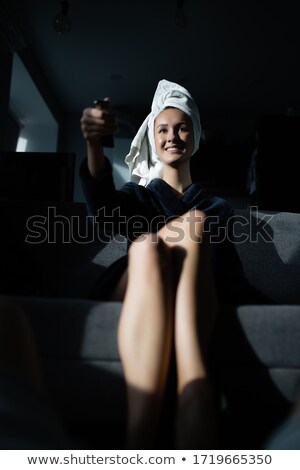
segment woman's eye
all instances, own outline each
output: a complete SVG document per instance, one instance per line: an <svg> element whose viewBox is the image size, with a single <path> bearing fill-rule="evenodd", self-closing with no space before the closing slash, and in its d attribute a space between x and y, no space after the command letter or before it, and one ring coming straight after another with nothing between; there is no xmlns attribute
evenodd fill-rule
<svg viewBox="0 0 300 470"><path fill-rule="evenodd" d="M164 128L160 128L158 132L161 133L167 132L166 131L166 129Z"/></svg>
<svg viewBox="0 0 300 470"><path fill-rule="evenodd" d="M188 128L184 127L180 127L179 131L182 132L188 132Z"/></svg>

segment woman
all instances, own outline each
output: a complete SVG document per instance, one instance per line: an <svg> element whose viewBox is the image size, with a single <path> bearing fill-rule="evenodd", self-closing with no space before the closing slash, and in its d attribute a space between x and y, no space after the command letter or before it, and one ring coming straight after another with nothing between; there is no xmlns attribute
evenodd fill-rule
<svg viewBox="0 0 300 470"><path fill-rule="evenodd" d="M124 300L119 325L118 338L120 355L123 365L128 394L128 448L153 448L162 410L162 405L167 384L173 348L176 356L178 402L177 411L177 448L213 448L215 444L215 430L213 397L207 375L207 350L216 311L216 300L213 275L211 268L209 234L207 221L209 216L217 216L219 225L225 226L232 209L224 200L208 195L200 184L192 183L190 168L190 158L198 150L201 133L200 117L196 104L189 92L181 86L166 80L160 80L154 96L151 111L140 128L132 143L127 159L132 181L116 192L111 174L111 168L103 152L101 137L116 130L116 122L111 110L85 109L81 121L83 135L87 142L87 161L82 164L81 173L85 193L90 209L95 213L100 209L105 208L104 216L116 215L116 208L120 217L126 216L126 223L118 224L117 230L128 237L131 243L128 254L128 267L119 279L110 298Z"/></svg>

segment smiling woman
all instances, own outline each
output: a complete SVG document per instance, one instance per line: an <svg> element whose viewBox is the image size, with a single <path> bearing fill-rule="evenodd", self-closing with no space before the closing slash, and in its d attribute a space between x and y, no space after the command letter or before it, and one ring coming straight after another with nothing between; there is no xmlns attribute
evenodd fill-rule
<svg viewBox="0 0 300 470"><path fill-rule="evenodd" d="M180 178L182 184L178 185L177 190L183 193L184 189L192 183L189 167L189 161L194 149L194 143L193 126L190 117L180 110L175 108L167 108L159 114L155 120L154 127L154 139L156 151L160 161L163 163L163 179L172 185L176 184L174 179L179 171L182 174Z"/></svg>
<svg viewBox="0 0 300 470"><path fill-rule="evenodd" d="M201 127L199 111L197 106L194 100L188 91L180 85L165 80L161 80L158 85L152 103L151 112L147 117L141 126L131 145L131 149L125 160L128 165L132 181L142 185L147 185L153 178L162 176L163 164L158 155L157 143L154 138L157 134L157 126L160 122L156 122L162 112L166 113L166 118L171 119L169 126L177 128L181 121L185 122L185 127L190 129L189 135L193 140L193 149L189 157L198 150L201 136ZM164 126L162 131L166 131L166 126ZM162 119L161 124L166 124Z"/></svg>
<svg viewBox="0 0 300 470"><path fill-rule="evenodd" d="M130 246L127 256L117 262L96 287L93 297L124 301L118 331L118 344L127 387L128 409L127 448L166 448L171 445L180 448L214 448L216 433L214 415L214 400L207 368L207 354L216 312L216 298L207 215L217 216L218 226L225 226L232 212L231 206L223 200L207 194L200 184L191 182L190 158L198 150L201 132L199 111L190 93L181 86L161 79L155 93L150 114L146 117L132 143L126 161L129 166L132 181L117 191L114 185L111 166L103 151L101 137L114 131L115 121L110 108L103 110L88 108L84 110L81 121L83 135L87 142L88 159L80 167L83 186L91 213L101 215L103 225L115 221L115 230L128 238ZM177 382L176 433L171 428L168 441L159 439L163 436L162 404L170 401L168 382L172 365L173 345L176 356Z"/></svg>

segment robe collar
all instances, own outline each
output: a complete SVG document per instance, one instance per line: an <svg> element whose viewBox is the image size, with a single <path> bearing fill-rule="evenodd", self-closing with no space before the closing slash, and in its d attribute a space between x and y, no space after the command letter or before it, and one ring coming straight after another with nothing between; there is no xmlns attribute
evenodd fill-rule
<svg viewBox="0 0 300 470"><path fill-rule="evenodd" d="M172 187L166 182L162 179L158 178L155 178L145 187L152 192L159 200L163 208L166 215L175 215L173 214L181 215L194 206L199 199L199 193L204 192L204 188L198 183L193 183L187 187L183 194L181 198L178 198Z"/></svg>

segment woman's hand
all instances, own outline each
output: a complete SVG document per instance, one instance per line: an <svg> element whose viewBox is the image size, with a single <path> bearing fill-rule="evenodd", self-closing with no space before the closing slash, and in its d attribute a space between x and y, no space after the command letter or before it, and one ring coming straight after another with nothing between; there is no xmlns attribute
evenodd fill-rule
<svg viewBox="0 0 300 470"><path fill-rule="evenodd" d="M105 168L105 160L103 150L102 142L101 140L104 135L112 135L116 130L116 119L109 106L105 109L101 109L89 107L84 110L81 119L81 128L83 136L87 143L87 152L88 168L92 177L97 178L102 173ZM107 97L104 101L108 101Z"/></svg>
<svg viewBox="0 0 300 470"><path fill-rule="evenodd" d="M81 128L83 136L88 142L93 143L101 143L101 138L105 135L110 135L115 133L116 129L116 120L114 115L112 112L110 106L106 109L101 109L89 107L84 110L81 119Z"/></svg>

